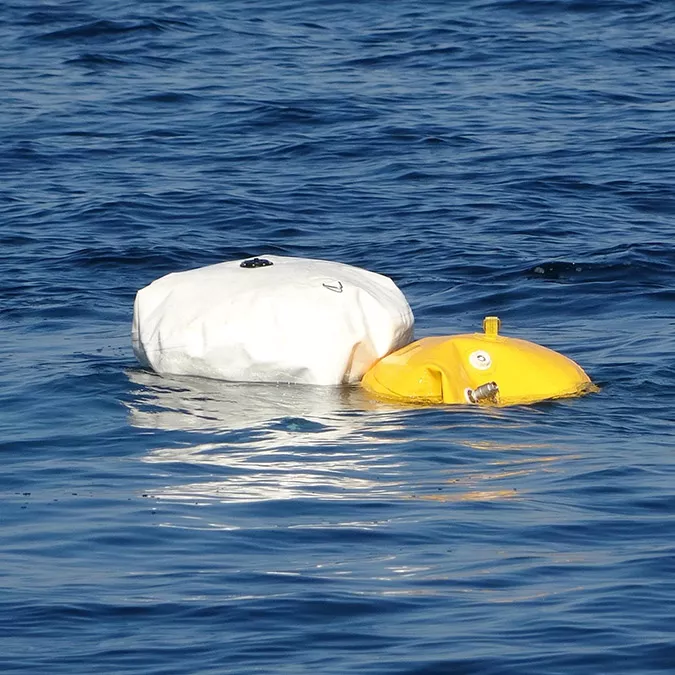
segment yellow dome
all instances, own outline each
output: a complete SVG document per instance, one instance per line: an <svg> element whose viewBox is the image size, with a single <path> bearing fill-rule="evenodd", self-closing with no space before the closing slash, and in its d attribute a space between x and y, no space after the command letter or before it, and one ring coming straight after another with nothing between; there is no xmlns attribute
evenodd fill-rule
<svg viewBox="0 0 675 675"><path fill-rule="evenodd" d="M381 359L365 374L361 385L368 391L382 397L413 402L444 403L448 404L477 403L500 405L526 404L548 399L576 396L597 390L581 367L569 358L542 346L520 339L504 337L498 334L499 320L495 317L487 317L484 323L485 333L451 336L429 337L415 342Z"/></svg>

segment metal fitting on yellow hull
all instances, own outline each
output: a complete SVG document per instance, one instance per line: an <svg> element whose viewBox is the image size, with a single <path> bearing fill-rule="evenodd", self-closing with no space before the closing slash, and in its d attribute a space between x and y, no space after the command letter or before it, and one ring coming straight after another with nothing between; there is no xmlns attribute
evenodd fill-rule
<svg viewBox="0 0 675 675"><path fill-rule="evenodd" d="M559 353L531 342L499 335L500 320L496 317L488 317L483 321L484 333L423 338L379 360L363 377L362 386L368 391L382 398L422 403L510 405L527 404L549 399L579 396L597 389L583 369L573 361Z"/></svg>

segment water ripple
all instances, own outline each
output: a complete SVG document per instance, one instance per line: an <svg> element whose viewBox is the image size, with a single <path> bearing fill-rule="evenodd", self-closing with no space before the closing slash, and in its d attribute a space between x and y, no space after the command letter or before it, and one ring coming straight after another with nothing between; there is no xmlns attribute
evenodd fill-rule
<svg viewBox="0 0 675 675"><path fill-rule="evenodd" d="M264 3L44 3L10 0L1 15L2 61L0 259L0 457L3 461L0 629L3 673L200 673L444 673L536 675L671 672L675 644L668 630L673 594L673 310L673 128L671 5L647 0L471 0L467 3ZM478 331L484 315L500 315L503 334L537 341L579 360L602 389L591 397L500 410L389 405L352 389L252 385L153 375L135 364L128 334L135 291L165 273L265 253L327 258L391 275L412 303L418 336Z"/></svg>

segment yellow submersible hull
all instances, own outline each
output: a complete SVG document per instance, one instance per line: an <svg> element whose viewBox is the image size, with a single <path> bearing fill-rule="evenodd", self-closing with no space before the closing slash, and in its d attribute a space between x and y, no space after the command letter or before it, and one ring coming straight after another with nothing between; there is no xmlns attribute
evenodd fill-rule
<svg viewBox="0 0 675 675"><path fill-rule="evenodd" d="M484 333L422 338L383 358L367 371L362 380L362 386L376 396L388 399L417 403L457 404L476 403L501 406L527 404L550 399L579 396L598 389L577 363L559 353L529 341L499 335L500 320L496 317L486 317L483 323Z"/></svg>

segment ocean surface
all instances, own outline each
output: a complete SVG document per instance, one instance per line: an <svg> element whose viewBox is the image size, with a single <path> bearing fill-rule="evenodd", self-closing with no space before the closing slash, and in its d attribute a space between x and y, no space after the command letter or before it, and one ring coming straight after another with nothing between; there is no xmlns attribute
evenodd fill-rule
<svg viewBox="0 0 675 675"><path fill-rule="evenodd" d="M417 675L570 675L675 673L675 4L661 0L269 1L5 0L0 12L0 673L29 675L214 675L223 673ZM264 253L321 258L357 265L393 277L414 308L417 336L478 331L485 314L502 318L502 333L542 343L577 360L602 390L583 398L513 408L400 406L374 401L358 389L246 384L158 376L137 366L129 341L134 293L162 274Z"/></svg>

